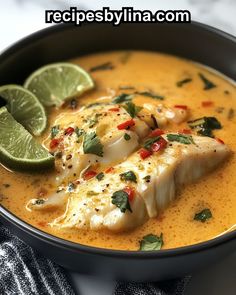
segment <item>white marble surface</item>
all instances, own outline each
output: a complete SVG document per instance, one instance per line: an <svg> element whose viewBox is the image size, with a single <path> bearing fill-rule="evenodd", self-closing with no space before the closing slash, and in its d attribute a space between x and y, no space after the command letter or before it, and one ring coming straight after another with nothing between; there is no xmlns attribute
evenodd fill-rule
<svg viewBox="0 0 236 295"><path fill-rule="evenodd" d="M45 9L65 9L70 6L77 6L84 8L97 9L104 6L109 6L115 10L127 5L132 6L137 9L150 9L154 10L163 9L186 9L190 10L193 19L214 26L231 34L236 35L236 0L177 0L173 1L161 0L128 0L54 0L1 0L0 17L0 51L22 37L47 26L44 22L44 13ZM219 295L224 294L228 295L235 294L236 284L236 255L221 262L216 266L210 267L202 272L194 276L186 291L186 295L212 295L210 294ZM96 278L74 275L72 273L71 277L79 295L110 295L113 293L115 282L104 281Z"/></svg>
<svg viewBox="0 0 236 295"><path fill-rule="evenodd" d="M0 0L1 5L0 12L0 50L1 50L19 39L31 33L47 26L44 22L44 13L45 9L65 9L71 6L78 6L84 8L98 9L104 6L109 6L113 9L118 9L126 5L132 6L137 9L150 9L155 11L159 9L188 9L192 15L192 19L214 26L234 35L236 35L236 19L235 15L236 11L236 0L177 0L173 1L163 0L128 0L130 1L124 0Z"/></svg>

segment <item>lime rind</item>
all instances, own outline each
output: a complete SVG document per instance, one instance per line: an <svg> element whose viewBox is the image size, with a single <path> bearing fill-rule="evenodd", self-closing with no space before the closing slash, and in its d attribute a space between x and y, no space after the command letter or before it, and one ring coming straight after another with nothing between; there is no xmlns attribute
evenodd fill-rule
<svg viewBox="0 0 236 295"><path fill-rule="evenodd" d="M70 63L52 63L44 66L38 69L29 76L24 83L24 87L28 89L35 94L42 104L46 106L50 106L54 105L59 106L67 99L73 97L78 96L91 89L94 87L94 83L91 77L87 72L77 65Z"/></svg>
<svg viewBox="0 0 236 295"><path fill-rule="evenodd" d="M0 87L0 96L7 101L7 105L6 106L8 110L14 118L16 120L20 123L31 133L36 136L41 135L46 128L47 124L47 118L45 110L43 106L39 101L35 95L28 90L18 85L13 84L9 84Z"/></svg>
<svg viewBox="0 0 236 295"><path fill-rule="evenodd" d="M0 159L3 164L10 168L24 170L33 170L53 167L54 163L54 158L41 144L37 142L29 132L19 123L14 119L12 115L8 112L6 107L2 107L0 110Z"/></svg>

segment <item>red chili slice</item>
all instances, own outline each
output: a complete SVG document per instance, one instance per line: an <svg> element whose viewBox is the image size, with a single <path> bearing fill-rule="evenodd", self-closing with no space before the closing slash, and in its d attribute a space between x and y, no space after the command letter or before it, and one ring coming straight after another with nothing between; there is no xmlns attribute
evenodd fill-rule
<svg viewBox="0 0 236 295"><path fill-rule="evenodd" d="M115 169L113 167L109 167L109 168L105 170L105 173L110 173L114 171Z"/></svg>
<svg viewBox="0 0 236 295"><path fill-rule="evenodd" d="M55 138L51 140L50 145L50 149L54 149L59 145L62 140L62 138L58 138L58 139Z"/></svg>
<svg viewBox="0 0 236 295"><path fill-rule="evenodd" d="M149 135L149 137L154 137L159 136L165 133L164 132L164 131L160 129L156 129L152 131Z"/></svg>
<svg viewBox="0 0 236 295"><path fill-rule="evenodd" d="M87 170L89 171L86 171L83 175L84 180L88 180L92 178L98 174L96 172L92 170Z"/></svg>
<svg viewBox="0 0 236 295"><path fill-rule="evenodd" d="M108 109L110 111L118 112L120 109L119 107L116 107Z"/></svg>
<svg viewBox="0 0 236 295"><path fill-rule="evenodd" d="M222 144L225 144L224 141L219 138L215 138L216 140L217 141Z"/></svg>
<svg viewBox="0 0 236 295"><path fill-rule="evenodd" d="M211 101L202 101L202 107L209 107L214 105L215 104Z"/></svg>
<svg viewBox="0 0 236 295"><path fill-rule="evenodd" d="M183 134L190 134L193 132L189 129L181 129L183 130L179 130L178 133Z"/></svg>
<svg viewBox="0 0 236 295"><path fill-rule="evenodd" d="M186 110L189 108L185 105L174 105L175 108L178 108Z"/></svg>
<svg viewBox="0 0 236 295"><path fill-rule="evenodd" d="M143 160L147 158L152 155L153 152L143 148L139 151L140 156Z"/></svg>
<svg viewBox="0 0 236 295"><path fill-rule="evenodd" d="M65 135L70 135L74 132L74 128L72 127L68 127L65 131Z"/></svg>
<svg viewBox="0 0 236 295"><path fill-rule="evenodd" d="M152 144L151 148L152 152L157 152L166 148L167 144L167 142L162 136L158 141Z"/></svg>
<svg viewBox="0 0 236 295"><path fill-rule="evenodd" d="M127 129L135 125L135 121L132 119L127 121L126 121L118 125L117 128L120 130Z"/></svg>
<svg viewBox="0 0 236 295"><path fill-rule="evenodd" d="M126 187L122 190L128 194L128 198L130 202L131 201L133 200L135 196L135 192L134 188L128 186Z"/></svg>

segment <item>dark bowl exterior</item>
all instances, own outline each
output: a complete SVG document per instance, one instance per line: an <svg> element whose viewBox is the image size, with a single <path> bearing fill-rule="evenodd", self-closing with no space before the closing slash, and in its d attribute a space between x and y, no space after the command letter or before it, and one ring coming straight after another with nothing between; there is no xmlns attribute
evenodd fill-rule
<svg viewBox="0 0 236 295"><path fill-rule="evenodd" d="M0 85L10 83L22 83L28 74L40 66L49 63L68 59L80 55L102 51L129 49L159 51L176 55L199 62L214 68L236 81L236 39L231 36L210 27L196 23L182 25L178 24L128 24L117 27L108 24L90 25L85 25L81 27L75 27L71 25L60 25L43 30L24 39L3 52L0 58ZM63 240L42 232L19 219L0 205L0 221L11 228L14 233L27 243L55 262L69 269L82 273L99 275L104 277L126 281L154 281L175 278L191 273L209 264L217 261L236 250L236 235L235 231L209 241L195 245L171 250L165 250L154 252L116 251L89 247Z"/></svg>

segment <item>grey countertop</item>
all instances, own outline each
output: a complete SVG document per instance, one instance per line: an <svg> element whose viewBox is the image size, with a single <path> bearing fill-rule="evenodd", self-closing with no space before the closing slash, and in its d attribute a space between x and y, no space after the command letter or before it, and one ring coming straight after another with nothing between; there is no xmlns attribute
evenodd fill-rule
<svg viewBox="0 0 236 295"><path fill-rule="evenodd" d="M118 9L123 6L127 6L127 0L79 0L8 0L1 4L0 17L0 50L8 46L19 39L31 33L47 26L44 22L44 13L45 9L65 9L70 6L78 6L82 8L98 9L104 6L109 6L113 9ZM188 9L191 13L192 19L198 21L214 26L231 34L236 36L236 0L178 0L174 1L158 0L149 0L145 1L139 0L129 0L129 5L137 9L149 9L153 10L164 9ZM236 253L235 253L219 263L194 275L187 288L186 295L220 295L222 294L231 295L235 294L236 284ZM69 273L69 277L78 294L83 295L112 295L115 286L115 282L102 280L98 278Z"/></svg>

